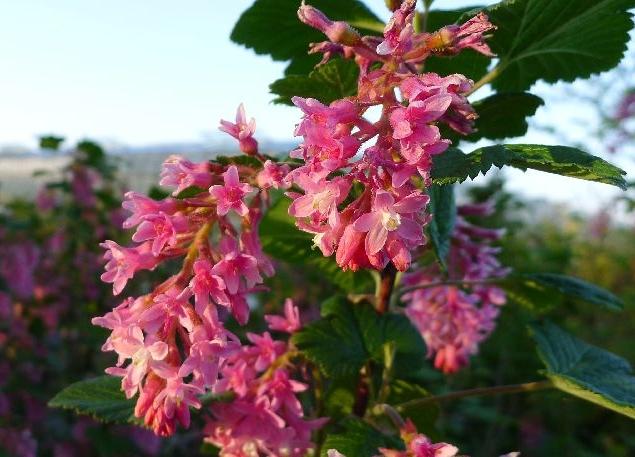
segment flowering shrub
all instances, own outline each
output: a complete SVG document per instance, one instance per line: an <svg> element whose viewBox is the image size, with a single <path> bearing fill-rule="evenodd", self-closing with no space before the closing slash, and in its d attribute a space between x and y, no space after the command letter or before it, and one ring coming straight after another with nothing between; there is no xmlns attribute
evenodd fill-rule
<svg viewBox="0 0 635 457"><path fill-rule="evenodd" d="M622 307L615 295L579 279L552 273L512 272L498 261L500 230L483 227L492 209L488 204L455 205L454 184L488 171L492 165L533 169L625 187L622 170L579 149L563 146L500 144L464 153L456 145L482 138L496 139L523 134L540 101L524 90L537 80L570 80L613 67L620 59L621 47L605 49L600 59L576 38L598 27L588 19L598 8L582 0L562 14L530 16L554 5L540 0L506 1L479 12L434 12L427 1L419 12L415 0L388 1L393 16L385 26L359 2L317 2L325 11L303 3L297 11L298 23L273 35L268 28L296 14L296 1L258 0L239 20L232 39L276 58L291 60L286 77L270 86L280 102L293 104L302 111L295 133L302 141L285 159L263 155L255 138L255 124L240 106L234 123L221 120L221 130L235 138L243 155L195 163L175 155L164 162L160 183L172 192L162 200L128 192L122 205L129 213L122 226L134 230L129 246L105 240L105 272L101 277L122 300L115 308L92 321L111 332L102 349L117 355L105 377L70 385L49 403L110 420L138 421L159 436L170 436L194 426L220 456L454 456L461 447L430 439L435 425L421 413L436 402L475 395L511 393L555 388L633 417L635 380L627 361L575 338L547 320L532 324L531 330L546 368L546 380L431 395L425 391L427 357L445 375L465 368L494 328L500 307L509 299L530 308L560 294L608 308ZM603 16L602 33L624 38L631 24L625 2L613 2ZM141 293L130 289L140 272L165 265L177 266ZM295 277L283 308L273 303L277 273ZM497 93L473 103L467 98L489 82ZM552 65L564 48L572 65ZM309 53L319 55L316 69L303 53L310 41ZM487 73L490 59L498 55L497 64ZM559 30L536 37L534 30Z"/></svg>

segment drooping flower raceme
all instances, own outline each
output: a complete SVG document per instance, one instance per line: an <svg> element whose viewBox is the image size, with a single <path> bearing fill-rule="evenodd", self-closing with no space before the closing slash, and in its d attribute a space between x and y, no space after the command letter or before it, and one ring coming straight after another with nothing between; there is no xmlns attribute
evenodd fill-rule
<svg viewBox="0 0 635 457"><path fill-rule="evenodd" d="M403 284L417 289L405 294L403 298L407 305L406 314L421 333L426 343L430 357L434 357L434 363L437 368L447 373L453 373L468 364L470 356L476 353L480 344L494 329L500 306L506 303L505 293L497 287L489 284L478 284L478 281L505 276L509 270L501 266L496 256L500 250L490 244L501 237L502 231L479 227L468 222L464 217L473 216L485 217L494 209L489 203L477 205L465 205L458 208L459 215L455 227L448 262L448 279L477 284L468 286L470 290L452 285L433 285L444 282L444 277L436 265L419 268L405 276Z"/></svg>
<svg viewBox="0 0 635 457"><path fill-rule="evenodd" d="M324 53L323 64L338 53L345 58L354 58L360 69L357 95L325 105L316 100L294 97L291 101L305 113L295 132L304 141L290 156L302 160L302 165L289 173L287 180L302 192L293 189L287 194L294 200L289 209L299 228L314 235L314 242L326 257L336 253L336 261L344 269L372 268L381 270L391 261L398 270L405 271L410 267L412 252L424 244L423 227L430 218L425 214L428 199L421 188L429 183L433 156L445 152L451 141L443 139L438 124L443 123L462 134L471 133L476 115L466 98L473 83L459 74L443 77L433 73L416 74L415 68L431 54L454 54L467 47L490 56L491 52L484 41L484 33L493 28L483 13L463 25L447 27L435 33L415 33L413 27L415 0L402 1L385 30L383 41L370 37L362 37L346 23L332 21L316 8L302 4L298 13L300 20L324 33L330 41L313 44L312 51ZM373 123L363 116L373 106L381 106L381 118Z"/></svg>

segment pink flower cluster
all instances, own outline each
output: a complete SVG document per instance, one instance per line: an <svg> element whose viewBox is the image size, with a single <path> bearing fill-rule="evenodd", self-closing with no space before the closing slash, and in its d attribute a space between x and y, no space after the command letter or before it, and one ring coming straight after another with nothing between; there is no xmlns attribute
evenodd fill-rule
<svg viewBox="0 0 635 457"><path fill-rule="evenodd" d="M107 264L102 280L113 284L113 294L119 294L139 270L151 270L166 260L183 258L180 270L144 296L128 298L106 315L92 320L94 324L110 329L111 333L102 350L117 352L117 365L106 370L109 374L122 377L122 388L129 399L139 393L135 414L160 435L171 435L178 424L188 428L190 421L190 408L201 408L199 397L206 392L234 388L228 378L239 372L248 355L269 350L256 358L255 370L274 360L278 346L267 336L251 336L252 341L264 341L250 350L241 349L240 340L224 327L221 313L230 313L240 325L246 324L249 317L248 294L260 290L263 277L273 275L273 266L262 250L257 230L268 198L266 189L280 186L288 169L266 161L260 171L254 167L230 165L226 166L211 162L195 163L173 156L165 161L160 183L175 189L171 196L159 201L131 191L122 206L132 214L123 222L124 229L136 227L133 246L123 247L112 241L103 242ZM240 106L236 125L223 120L222 129L237 137L242 148L260 159L253 135L253 121L246 125L244 109ZM283 324L273 318L272 328L284 328Z"/></svg>
<svg viewBox="0 0 635 457"><path fill-rule="evenodd" d="M292 379L294 368L291 360L295 355L288 343L273 340L269 332L259 335L248 332L247 337L250 343L228 357L221 371L221 379L215 391L233 392L234 397L229 403L218 402L213 404L210 411L212 416L205 428L206 441L220 448L220 456L227 457L260 456L276 456L303 457L312 446L310 433L325 424L326 419L306 420L297 394L306 390L308 385ZM270 329L292 333L300 329L298 310L288 299L285 305L285 317L275 316L266 316Z"/></svg>
<svg viewBox="0 0 635 457"><path fill-rule="evenodd" d="M411 252L425 243L423 228L430 218L424 213L429 199L420 188L420 183L428 184L433 156L444 152L451 142L442 137L438 125L442 123L463 134L471 133L476 115L466 98L473 83L459 74L442 77L433 73L418 74L417 68L429 55L455 53L464 48L471 48L491 56L482 34L493 27L482 14L460 26L449 26L433 34L415 34L412 25L416 0L405 0L395 12L384 33L383 41L375 37L362 37L346 23L332 21L315 8L302 4L298 14L302 21L324 32L330 41L314 44L311 51L324 53L324 63L337 54L354 59L360 69L357 96L336 100L327 106L314 99L293 98L293 103L305 113L295 132L304 141L290 156L302 160L302 165L291 172L286 179L302 191L287 193L294 200L288 212L296 218L299 229L314 235L314 242L326 257L335 254L337 263L344 269L372 268L381 270L391 261L399 271L407 271L411 262ZM381 117L374 123L363 117L371 107L381 107Z"/></svg>
<svg viewBox="0 0 635 457"><path fill-rule="evenodd" d="M420 288L405 294L403 298L407 305L406 314L421 333L426 343L430 357L434 357L435 367L446 373L455 372L469 363L469 357L477 352L479 345L494 329L500 306L506 303L506 296L502 290L492 285L478 283L484 280L501 277L508 274L509 270L501 266L497 258L499 248L490 245L502 236L502 231L478 227L468 222L464 216L485 217L493 212L493 206L487 203L459 207L448 263L448 276L446 280L436 264L410 273L403 279L406 287ZM452 285L433 285L445 280L467 282L468 286L464 288Z"/></svg>

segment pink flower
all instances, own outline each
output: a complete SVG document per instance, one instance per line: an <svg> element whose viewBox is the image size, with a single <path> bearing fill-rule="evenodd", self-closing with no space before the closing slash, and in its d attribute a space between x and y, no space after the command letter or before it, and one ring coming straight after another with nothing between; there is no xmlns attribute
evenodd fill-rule
<svg viewBox="0 0 635 457"><path fill-rule="evenodd" d="M354 229L360 232L368 232L366 239L366 251L369 256L377 253L384 248L389 235L393 233L401 238L416 243L422 243L422 228L414 220L403 216L421 211L426 205L429 199L425 196L416 192L405 197L396 203L393 196L386 191L380 190L375 194L372 212L363 215L357 219L353 225Z"/></svg>
<svg viewBox="0 0 635 457"><path fill-rule="evenodd" d="M202 406L196 395L204 393L201 388L191 384L186 384L183 379L173 367L165 365L155 369L156 374L166 380L166 387L154 398L153 405L156 408L162 408L166 419L174 423L179 422L184 428L188 428L190 424L190 407L198 409Z"/></svg>
<svg viewBox="0 0 635 457"><path fill-rule="evenodd" d="M126 359L131 359L131 363L125 369L117 368L110 368L105 371L112 375L123 376L122 383L122 388L126 394L126 398L132 398L136 393L149 368L156 364L154 363L162 360L168 355L168 348L167 344L154 338L149 338L145 339L141 328L137 326L131 326L124 332L118 332L111 340L112 347L119 355L118 367Z"/></svg>
<svg viewBox="0 0 635 457"><path fill-rule="evenodd" d="M303 111L305 115L303 120L296 130L296 135L304 135L305 129L308 125L315 124L330 128L334 128L339 124L349 124L357 122L360 118L357 106L351 100L337 100L326 106L317 100L312 98L297 97L292 97L292 102Z"/></svg>
<svg viewBox="0 0 635 457"><path fill-rule="evenodd" d="M30 242L23 242L6 246L0 252L0 274L6 281L7 285L13 293L20 298L24 299L29 298L33 295L35 286L35 271L38 265L40 258L40 251L34 243Z"/></svg>
<svg viewBox="0 0 635 457"><path fill-rule="evenodd" d="M139 317L140 322L143 324L145 330L150 333L155 333L160 329L170 325L175 318L188 332L191 332L194 326L191 314L193 311L191 305L183 295L182 291L176 287L172 287L165 292L160 294L155 297L152 305L143 311Z"/></svg>
<svg viewBox="0 0 635 457"><path fill-rule="evenodd" d="M262 336L252 333L247 333L247 338L254 346L250 350L252 354L256 357L254 364L254 368L260 371L265 369L279 357L285 351L285 344L282 342L273 340L268 332L265 332Z"/></svg>
<svg viewBox="0 0 635 457"><path fill-rule="evenodd" d="M289 207L289 214L297 218L309 217L314 215L324 218L328 217L332 212L337 211L337 205L343 201L346 197L350 188L350 182L345 179L340 179L336 178L329 182L325 181L316 182L307 175L300 174L295 177L295 182L305 191L305 195L295 198Z"/></svg>
<svg viewBox="0 0 635 457"><path fill-rule="evenodd" d="M404 0L401 4L399 9L394 12L384 31L384 39L377 47L377 54L384 55L394 54L401 55L409 51L412 46L412 37L414 33L412 23L416 4L416 0Z"/></svg>
<svg viewBox="0 0 635 457"><path fill-rule="evenodd" d="M270 160L268 160L264 163L263 170L259 172L256 178L257 183L260 188L265 189L271 188L278 189L286 189L291 186L283 180L290 171L289 165L278 165Z"/></svg>
<svg viewBox="0 0 635 457"><path fill-rule="evenodd" d="M130 191L125 194L125 199L121 206L132 213L123 223L123 228L131 228L139 224L148 216L154 215L160 212L171 214L176 210L177 202L172 199L166 199L158 201L139 193Z"/></svg>
<svg viewBox="0 0 635 457"><path fill-rule="evenodd" d="M195 328L190 335L191 343L189 354L179 369L178 376L183 378L193 373L194 377L193 384L199 384L205 387L213 387L218 380L219 366L223 358L230 354L235 345L226 341L223 337L210 335L205 327L201 326Z"/></svg>
<svg viewBox="0 0 635 457"><path fill-rule="evenodd" d="M298 308L293 303L292 299L286 299L284 306L284 317L275 315L265 315L265 319L270 329L289 333L293 333L299 330L302 325L300 321L300 317Z"/></svg>
<svg viewBox="0 0 635 457"><path fill-rule="evenodd" d="M189 288L194 295L196 312L201 316L205 316L210 324L215 326L217 323L217 314L215 308L212 304L212 301L218 304L229 305L229 299L225 292L226 288L225 283L221 277L212 273L212 264L206 259L199 259L193 264L194 275L190 282Z"/></svg>
<svg viewBox="0 0 635 457"><path fill-rule="evenodd" d="M232 165L223 173L224 185L214 185L210 187L209 192L217 200L217 212L219 216L224 216L232 209L238 214L243 217L247 215L248 209L243 200L244 196L254 190L251 186L245 183L240 183L237 167Z"/></svg>
<svg viewBox="0 0 635 457"><path fill-rule="evenodd" d="M497 28L490 23L487 15L480 11L477 15L461 25L450 25L443 28L433 35L434 36L438 34L444 44L443 48L443 53L452 55L457 54L463 49L470 48L480 53L490 57L495 56L485 41L483 35L487 32L495 30Z"/></svg>
<svg viewBox="0 0 635 457"><path fill-rule="evenodd" d="M170 215L161 211L158 213L145 216L143 221L141 222L132 238L134 242L152 241L152 254L157 258L166 247L177 247L179 240L178 236L188 232L190 228L187 217L180 215Z"/></svg>
<svg viewBox="0 0 635 457"><path fill-rule="evenodd" d="M239 251L237 241L230 237L225 237L221 242L220 248L223 255L222 259L212 267L212 273L223 278L228 292L233 295L238 292L240 284L240 278L244 277L248 289L263 281L258 270L258 263L256 258L250 255L245 255Z"/></svg>
<svg viewBox="0 0 635 457"><path fill-rule="evenodd" d="M160 185L170 187L176 187L172 195L177 195L184 190L190 187L194 186L202 188L208 188L212 182L212 176L208 162L195 163L176 155L171 155L164 161L161 176Z"/></svg>
<svg viewBox="0 0 635 457"><path fill-rule="evenodd" d="M241 102L237 110L235 124L224 120L220 121L221 125L219 129L224 132L239 140L239 146L242 152L248 155L255 155L258 151L258 143L253 137L256 127L256 122L254 118L247 121L244 106Z"/></svg>
<svg viewBox="0 0 635 457"><path fill-rule="evenodd" d="M104 257L107 262L105 269L107 271L101 275L101 280L109 283L113 283L113 294L118 295L124 288L128 280L132 278L137 271L145 269L152 269L157 265L158 261L150 251L150 243L145 243L133 248L128 248L120 246L113 241L108 240L99 245L107 250Z"/></svg>

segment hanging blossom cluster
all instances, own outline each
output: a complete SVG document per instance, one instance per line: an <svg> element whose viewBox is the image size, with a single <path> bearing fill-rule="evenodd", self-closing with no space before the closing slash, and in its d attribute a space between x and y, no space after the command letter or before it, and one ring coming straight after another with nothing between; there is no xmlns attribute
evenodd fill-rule
<svg viewBox="0 0 635 457"><path fill-rule="evenodd" d="M93 323L112 331L102 350L117 352L117 365L107 369L107 373L122 377L122 388L129 399L139 393L135 414L159 435L171 435L179 424L188 428L190 421L190 408L201 408L200 396L206 392L220 393L227 391L239 396L231 405L219 407L217 421L209 427L212 441L228 446L241 446L240 439L223 431L224 424L236 420L241 411L257 411L272 420L275 425L287 424L275 439L276 445L307 449L307 434L313 425L302 422L302 407L291 397L302 388L290 378L284 367L262 374L286 352L284 343L274 342L268 334L248 336L252 345L243 347L238 337L225 329L222 315L231 314L240 325L246 324L249 317L248 294L262 290L263 277L274 274L273 265L263 253L258 235L258 226L268 200L268 189L286 187L282 181L289 169L266 160L258 152L254 137L255 121L247 121L242 105L233 124L222 120L221 129L238 139L241 150L256 159L260 166L222 164L215 162L194 163L173 155L165 161L160 184L174 188L173 195L159 201L130 191L122 206L132 214L123 223L124 228L136 228L133 246L123 247L112 241L105 241L107 265L102 280L113 284L114 295L122 292L127 282L141 270L151 270L167 260L182 259L181 269L144 296L127 298L105 316L94 318ZM271 316L271 328L290 331L297 328L297 319L291 324ZM298 310L289 304L287 312L296 315Z"/></svg>
<svg viewBox="0 0 635 457"><path fill-rule="evenodd" d="M403 285L416 289L402 296L406 306L406 314L421 333L426 343L430 357L434 357L435 367L446 373L453 373L468 364L470 356L476 354L480 343L489 336L494 329L500 306L507 301L503 290L491 284L479 284L479 281L502 277L510 272L497 259L500 248L491 245L504 234L501 230L482 228L467 222L465 216L485 217L492 214L494 208L491 203L459 206L448 261L448 272L445 276L437 265L431 265L415 270L404 277ZM459 286L443 285L433 286L448 280L475 284L469 286L469 292Z"/></svg>
<svg viewBox="0 0 635 457"><path fill-rule="evenodd" d="M444 124L462 134L472 133L476 114L466 98L474 83L461 74L446 76L418 72L429 55L454 55L467 48L492 56L483 34L495 28L482 13L462 25L451 25L433 33L415 33L413 28L416 0L405 0L394 13L384 32L384 37L362 36L345 22L333 22L317 9L303 4L297 13L303 22L323 32L330 40L312 45L310 52L324 54L323 64L336 55L355 60L360 70L357 95L336 101L327 106L313 99L293 98L293 103L305 113L295 132L304 142L290 155L302 161L302 165L291 172L287 178L303 192L288 192L293 201L288 212L295 217L300 229L314 235L314 242L326 257L335 254L337 263L344 269L374 268L383 269L391 261L399 271L407 271L411 262L411 252L425 243L422 227L430 220L425 211L429 198L420 189L420 184L429 185L432 156L443 153L451 142L442 138L438 124ZM381 117L376 123L363 117L371 107L381 107Z"/></svg>
<svg viewBox="0 0 635 457"><path fill-rule="evenodd" d="M306 420L297 394L306 390L308 386L292 378L295 367L291 361L295 355L293 348L286 342L273 340L269 332L260 335L248 333L247 337L250 343L228 357L221 371L221 380L215 390L233 392L233 401L213 403L210 412L212 417L204 429L206 441L221 449L221 456L257 456L261 455L276 456L303 457L312 448L311 433L325 424L326 419ZM285 305L285 316L265 316L271 330L280 332L293 333L301 328L298 309L288 299Z"/></svg>

